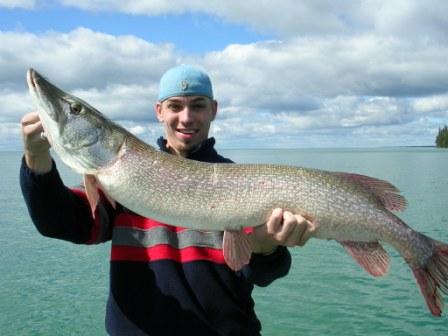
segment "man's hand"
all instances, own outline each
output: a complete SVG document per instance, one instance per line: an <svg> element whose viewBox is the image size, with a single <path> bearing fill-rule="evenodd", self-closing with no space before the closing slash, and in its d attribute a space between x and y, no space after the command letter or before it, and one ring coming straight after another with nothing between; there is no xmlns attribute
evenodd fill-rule
<svg viewBox="0 0 448 336"><path fill-rule="evenodd" d="M41 136L44 130L37 112L27 113L22 119L21 124L22 136L23 140L25 157L25 162L29 168L38 173L45 173L50 171L52 167L52 162L49 151L50 145L47 139Z"/></svg>
<svg viewBox="0 0 448 336"><path fill-rule="evenodd" d="M273 252L278 245L293 247L291 246L303 246L313 235L315 231L315 227L312 222L299 215L295 215L288 211L277 208L272 213L266 224L259 227L256 227L250 237L251 246L254 253L268 254Z"/></svg>

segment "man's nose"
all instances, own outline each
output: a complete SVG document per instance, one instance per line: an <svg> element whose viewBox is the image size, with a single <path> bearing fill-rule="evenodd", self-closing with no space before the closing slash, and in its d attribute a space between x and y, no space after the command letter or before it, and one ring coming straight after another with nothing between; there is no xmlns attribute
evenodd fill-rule
<svg viewBox="0 0 448 336"><path fill-rule="evenodd" d="M183 110L180 112L179 116L179 120L183 123L189 123L193 121L193 117L192 110L187 106L185 106Z"/></svg>

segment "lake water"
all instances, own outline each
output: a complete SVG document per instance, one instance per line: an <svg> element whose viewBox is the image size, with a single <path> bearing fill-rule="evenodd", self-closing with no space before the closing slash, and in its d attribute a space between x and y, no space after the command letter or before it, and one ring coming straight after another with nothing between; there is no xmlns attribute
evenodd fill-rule
<svg viewBox="0 0 448 336"><path fill-rule="evenodd" d="M293 264L289 275L266 288L256 288L254 295L257 313L262 322L264 335L448 335L448 317L434 318L429 313L410 270L401 257L391 247L385 247L391 255L391 269L385 277L372 278L354 262L336 242L311 240L304 248L292 248ZM81 246L42 237L36 231L27 214L18 185L18 175L21 153L13 152L0 152L1 179L0 186L0 335L104 335L104 315L108 289L108 262L110 245ZM397 186L408 200L408 208L400 215L410 226L434 238L448 242L448 151L434 148L382 148L378 149L286 149L264 150L222 150L223 154L240 163L247 162L278 163L365 174L388 180ZM68 185L79 184L79 177L58 163L61 174Z"/></svg>

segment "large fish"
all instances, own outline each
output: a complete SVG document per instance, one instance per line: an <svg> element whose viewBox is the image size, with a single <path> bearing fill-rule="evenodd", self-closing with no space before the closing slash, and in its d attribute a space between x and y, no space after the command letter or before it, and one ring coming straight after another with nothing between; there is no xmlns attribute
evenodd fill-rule
<svg viewBox="0 0 448 336"><path fill-rule="evenodd" d="M243 227L254 227L265 223L274 208L279 207L301 215L313 222L316 228L314 238L338 240L349 253L366 271L375 276L380 276L386 273L389 267L389 256L378 241L383 241L393 246L410 266L430 311L435 316L441 316L443 305L442 293L448 294L448 245L430 238L412 229L390 211L403 211L407 202L390 183L366 176L279 165L239 164L214 164L198 162L160 152L117 125L79 98L64 92L30 68L27 75L29 89L36 103L45 132L54 150L67 165L85 176L86 190L94 210L98 196L98 189L102 189L109 199L116 201L140 215L173 225L202 230L214 230L225 231L223 245L225 259L232 268L239 269L246 261L241 255L250 255L247 241L242 245L244 234L235 234Z"/></svg>

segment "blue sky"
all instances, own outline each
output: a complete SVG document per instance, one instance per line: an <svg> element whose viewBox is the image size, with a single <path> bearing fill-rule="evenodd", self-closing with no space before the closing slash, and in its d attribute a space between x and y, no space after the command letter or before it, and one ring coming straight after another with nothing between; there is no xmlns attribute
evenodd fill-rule
<svg viewBox="0 0 448 336"><path fill-rule="evenodd" d="M0 150L21 148L19 118L33 108L25 83L26 68L33 67L62 88L79 96L147 141L153 143L162 131L152 112L159 76L171 66L181 63L192 63L206 70L211 76L220 109L211 131L221 148L263 147L368 147L403 145L433 145L438 128L448 122L448 1L392 0L388 1L366 0L359 2L322 0L316 1L268 0L227 1L207 0L184 1L96 0L0 0L0 130Z"/></svg>
<svg viewBox="0 0 448 336"><path fill-rule="evenodd" d="M167 14L158 16L138 14L132 15L109 11L91 12L75 8L65 7L56 3L51 7L44 6L31 10L20 8L9 9L0 7L1 27L2 31L21 31L39 33L54 31L67 33L81 26L112 35L132 35L154 43L173 43L178 53L189 53L199 55L211 51L220 50L233 43L250 43L272 38L272 34L258 32L241 24L230 24L219 18L201 13Z"/></svg>

